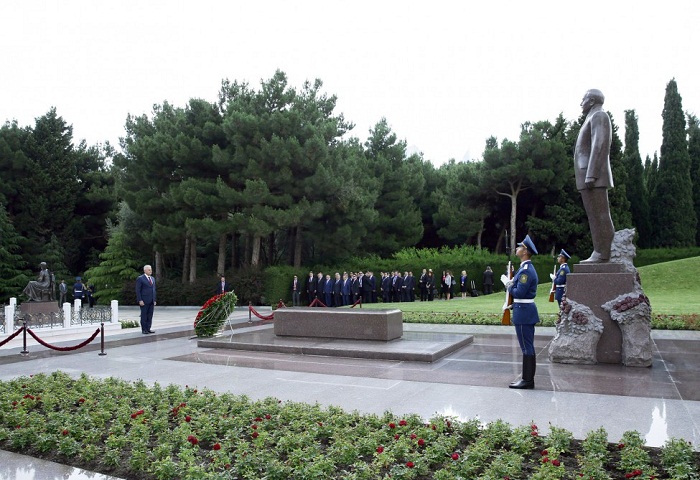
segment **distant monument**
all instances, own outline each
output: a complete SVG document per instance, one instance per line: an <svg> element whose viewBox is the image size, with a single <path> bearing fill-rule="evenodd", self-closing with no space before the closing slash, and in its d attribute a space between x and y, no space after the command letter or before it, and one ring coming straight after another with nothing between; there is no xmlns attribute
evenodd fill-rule
<svg viewBox="0 0 700 480"><path fill-rule="evenodd" d="M39 266L40 270L38 278L34 281L30 281L24 289L22 293L28 297L28 301L20 304L20 311L26 320L32 321L33 317L52 314L60 310L55 300L55 283L53 274L49 270L46 262L41 262Z"/></svg>
<svg viewBox="0 0 700 480"><path fill-rule="evenodd" d="M39 275L37 281L30 281L24 289L23 294L29 297L29 301L39 302L48 301L54 301L54 284L53 279L46 262L41 262Z"/></svg>

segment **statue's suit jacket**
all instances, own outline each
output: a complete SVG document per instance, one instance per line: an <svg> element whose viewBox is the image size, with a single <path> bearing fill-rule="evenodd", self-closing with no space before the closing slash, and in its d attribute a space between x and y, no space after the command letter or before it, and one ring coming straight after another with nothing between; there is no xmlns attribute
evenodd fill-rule
<svg viewBox="0 0 700 480"><path fill-rule="evenodd" d="M604 187L609 188L613 187L613 181L609 157L612 134L611 121L600 105L595 105L589 112L582 126L577 139L574 157L574 166L577 190L583 190L587 188L585 182L587 177L595 179L594 187Z"/></svg>

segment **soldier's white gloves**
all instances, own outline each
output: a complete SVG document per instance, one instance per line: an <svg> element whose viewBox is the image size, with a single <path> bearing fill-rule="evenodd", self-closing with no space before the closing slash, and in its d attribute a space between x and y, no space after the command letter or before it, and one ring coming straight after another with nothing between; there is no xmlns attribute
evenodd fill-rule
<svg viewBox="0 0 700 480"><path fill-rule="evenodd" d="M512 287L513 281L514 280L507 278L509 277L504 274L502 274L500 278L501 282L503 283L506 288L510 288L511 285Z"/></svg>
<svg viewBox="0 0 700 480"><path fill-rule="evenodd" d="M553 281L555 279L555 275L552 273L549 274L551 280Z"/></svg>

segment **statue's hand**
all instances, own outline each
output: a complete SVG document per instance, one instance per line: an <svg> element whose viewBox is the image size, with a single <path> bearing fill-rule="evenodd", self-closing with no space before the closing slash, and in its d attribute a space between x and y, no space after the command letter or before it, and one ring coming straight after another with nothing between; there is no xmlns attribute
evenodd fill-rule
<svg viewBox="0 0 700 480"><path fill-rule="evenodd" d="M585 184L587 189L590 189L594 187L595 183L595 179L590 177L587 177L585 180Z"/></svg>

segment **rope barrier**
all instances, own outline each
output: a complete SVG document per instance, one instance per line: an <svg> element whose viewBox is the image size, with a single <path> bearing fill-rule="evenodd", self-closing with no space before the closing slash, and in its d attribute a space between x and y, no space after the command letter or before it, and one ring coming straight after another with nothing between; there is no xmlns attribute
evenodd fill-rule
<svg viewBox="0 0 700 480"><path fill-rule="evenodd" d="M285 303L284 303L282 299L280 299L277 305L277 309L281 308L285 308L287 307Z"/></svg>
<svg viewBox="0 0 700 480"><path fill-rule="evenodd" d="M3 341L0 341L0 347L1 347L10 341L21 333L26 328L23 326Z"/></svg>
<svg viewBox="0 0 700 480"><path fill-rule="evenodd" d="M313 300L309 306L310 307L320 306L323 307L327 307L326 305L317 298Z"/></svg>
<svg viewBox="0 0 700 480"><path fill-rule="evenodd" d="M83 347L88 344L94 340L101 330L98 328L92 335L92 336L83 342L75 346L71 347L58 347L47 343L41 339L30 329L25 329L37 342L46 347L54 350L61 351L69 351L76 350Z"/></svg>
<svg viewBox="0 0 700 480"><path fill-rule="evenodd" d="M274 312L271 314L267 316L263 316L258 313L252 306L253 305L249 305L249 312L254 314L257 317L263 320L274 320Z"/></svg>
<svg viewBox="0 0 700 480"><path fill-rule="evenodd" d="M361 297L354 303L353 304L350 308L354 308L355 306L359 304L361 309L362 307L362 299Z"/></svg>

